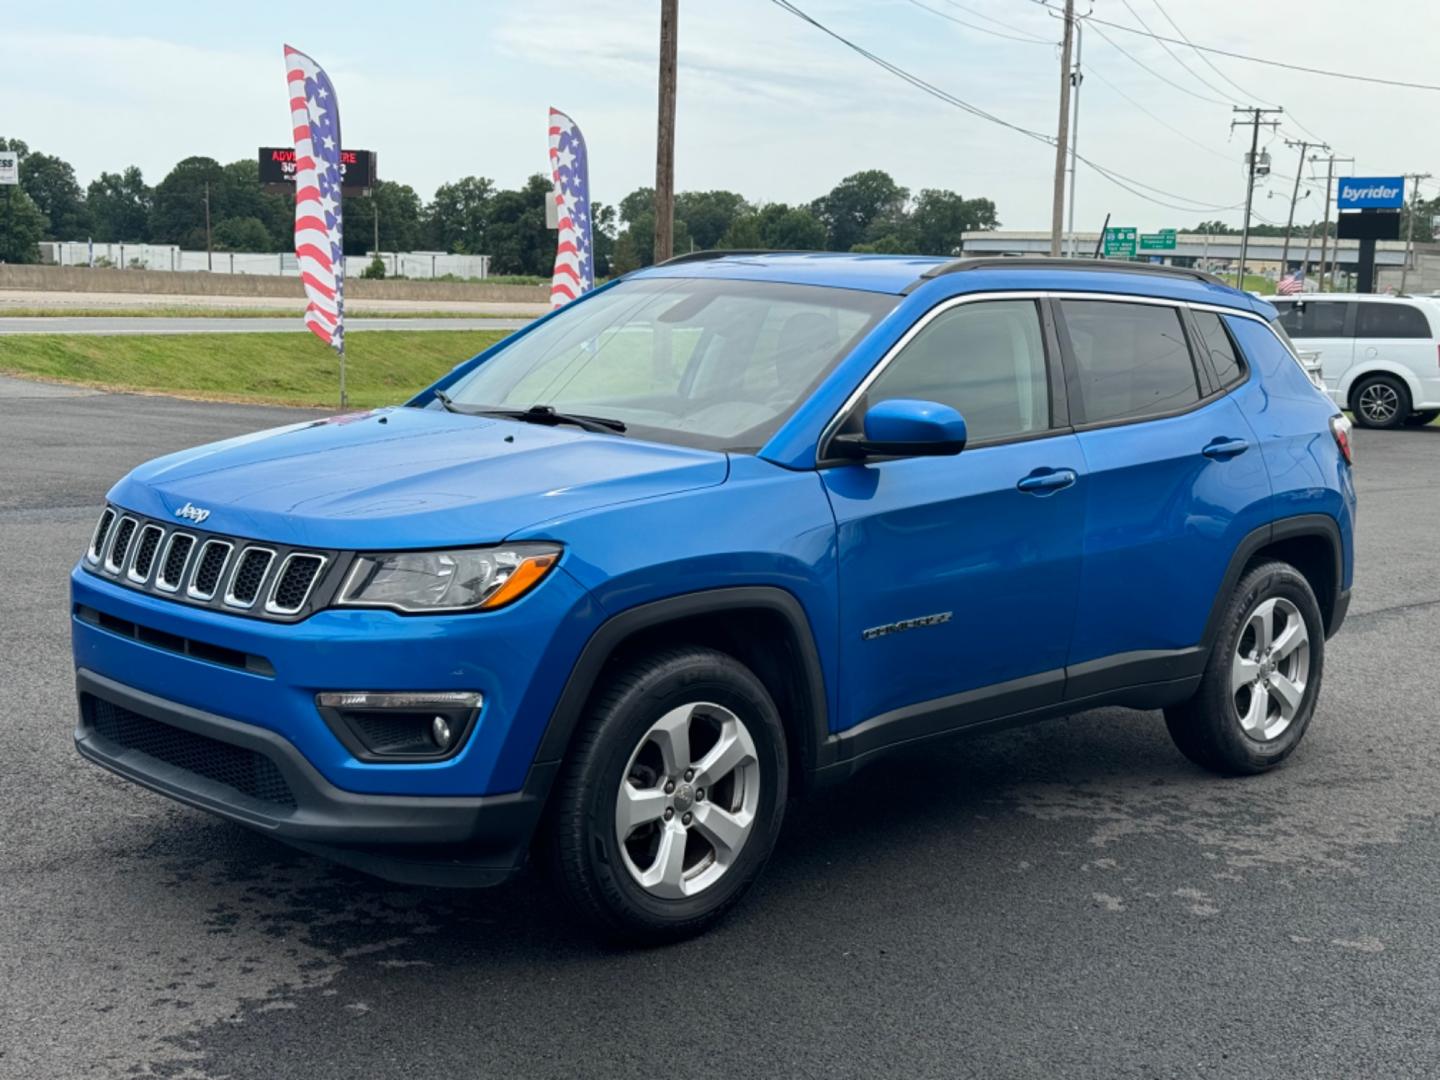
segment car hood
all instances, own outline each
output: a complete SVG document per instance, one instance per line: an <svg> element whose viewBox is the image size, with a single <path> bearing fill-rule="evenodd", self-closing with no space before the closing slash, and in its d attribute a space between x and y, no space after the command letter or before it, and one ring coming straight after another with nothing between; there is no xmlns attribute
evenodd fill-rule
<svg viewBox="0 0 1440 1080"><path fill-rule="evenodd" d="M727 455L581 431L412 408L393 408L291 425L211 444L156 459L134 470L111 490L110 499L124 508L168 520L188 503L209 512L202 529L302 546L342 549L421 548L500 541L518 530L594 508L723 483L728 471Z"/></svg>

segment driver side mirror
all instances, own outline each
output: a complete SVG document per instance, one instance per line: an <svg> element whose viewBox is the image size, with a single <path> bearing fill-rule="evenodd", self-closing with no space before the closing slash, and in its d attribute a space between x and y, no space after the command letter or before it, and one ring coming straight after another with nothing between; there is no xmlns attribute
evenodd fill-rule
<svg viewBox="0 0 1440 1080"><path fill-rule="evenodd" d="M890 399L878 403L868 409L863 417L863 433L837 435L832 441L833 450L841 456L856 458L871 456L938 456L959 454L967 442L967 425L961 414L952 407L931 401L908 399Z"/></svg>

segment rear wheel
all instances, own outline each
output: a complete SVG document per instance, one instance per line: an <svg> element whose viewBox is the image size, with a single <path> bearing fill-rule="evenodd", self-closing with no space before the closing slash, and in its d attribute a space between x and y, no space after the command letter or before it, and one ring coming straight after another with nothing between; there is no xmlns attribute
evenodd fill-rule
<svg viewBox="0 0 1440 1080"><path fill-rule="evenodd" d="M1432 410L1424 410L1411 414L1406 421L1406 426L1422 426L1430 424L1440 417L1440 410L1430 409Z"/></svg>
<svg viewBox="0 0 1440 1080"><path fill-rule="evenodd" d="M550 827L551 863L558 885L584 917L613 936L658 942L678 939L704 931L736 903L762 870L778 834L785 806L788 768L784 731L777 711L763 684L735 658L709 648L689 647L658 653L631 666L598 697L570 755L558 790Z"/></svg>
<svg viewBox="0 0 1440 1080"><path fill-rule="evenodd" d="M1324 656L1324 626L1318 603L1305 577L1284 562L1266 561L1244 574L1230 601L1198 691L1191 700L1165 711L1166 724L1176 745L1192 762L1224 774L1254 774L1274 768L1293 752L1308 727L1320 689Z"/></svg>
<svg viewBox="0 0 1440 1080"><path fill-rule="evenodd" d="M1404 425L1411 410L1410 394L1404 382L1391 375L1377 375L1364 378L1352 391L1352 413L1360 426L1370 428L1396 428Z"/></svg>

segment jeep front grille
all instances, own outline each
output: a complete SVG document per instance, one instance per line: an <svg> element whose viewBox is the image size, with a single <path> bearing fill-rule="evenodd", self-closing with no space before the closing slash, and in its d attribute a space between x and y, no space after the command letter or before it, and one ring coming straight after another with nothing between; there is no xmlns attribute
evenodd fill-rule
<svg viewBox="0 0 1440 1080"><path fill-rule="evenodd" d="M97 522L82 566L99 577L160 597L210 609L280 621L294 621L307 616L327 602L338 580L337 553L302 549L210 533L106 506Z"/></svg>

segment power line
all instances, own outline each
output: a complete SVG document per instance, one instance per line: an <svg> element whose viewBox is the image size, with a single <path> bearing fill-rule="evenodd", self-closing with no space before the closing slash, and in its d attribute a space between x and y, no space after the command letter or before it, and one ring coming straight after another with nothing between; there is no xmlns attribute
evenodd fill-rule
<svg viewBox="0 0 1440 1080"><path fill-rule="evenodd" d="M1234 156L1215 149L1201 142L1178 127L1170 123L1127 94L1091 65L1086 73L1094 76L1134 107L1161 125L1204 151L1234 164Z"/></svg>
<svg viewBox="0 0 1440 1080"><path fill-rule="evenodd" d="M1167 37L1126 25L1099 19L1092 15L1090 21L1118 30L1174 44L1184 44L1195 50L1273 67L1345 80L1431 91L1440 91L1440 85L1428 84L1346 72L1333 71L1240 53L1211 46L1204 46ZM1043 7L1052 8L1047 0L1030 0Z"/></svg>
<svg viewBox="0 0 1440 1080"><path fill-rule="evenodd" d="M1149 66L1127 50L1102 30L1097 24L1091 27L1108 43L1138 66L1159 80L1188 95L1204 102L1229 107L1231 101L1212 98L1186 87L1162 74ZM1095 20L1092 14L1089 20Z"/></svg>
<svg viewBox="0 0 1440 1080"><path fill-rule="evenodd" d="M966 12L971 15L1001 27L1013 34L1018 35L1018 39L1051 45L1055 44L1052 40L1034 34L992 17L980 11L971 8L954 0L942 0L947 6ZM970 26L974 29L985 30L949 16L943 16L962 25ZM995 33L987 30L983 32Z"/></svg>
<svg viewBox="0 0 1440 1080"><path fill-rule="evenodd" d="M1053 137L1003 119L944 90L879 56L812 17L789 0L771 0L776 6L800 19L883 69L925 93L972 115L991 122L1048 146L1055 147L1057 140ZM1113 171L1078 153L1076 158L1113 183L1137 197L1167 208L1185 212L1234 210L1238 207L1205 203L1152 186L1128 176ZM1144 193L1140 188L1155 192L1169 199L1192 205L1180 205Z"/></svg>
<svg viewBox="0 0 1440 1080"><path fill-rule="evenodd" d="M1196 49L1193 43L1158 0L1152 0L1155 6L1174 30L1207 66L1228 83L1240 92L1241 97L1246 100L1259 101L1263 104L1276 104L1250 92L1241 86L1220 69L1207 57L1203 51Z"/></svg>
<svg viewBox="0 0 1440 1080"><path fill-rule="evenodd" d="M1227 103L1233 103L1238 100L1233 95L1209 82L1186 64L1164 41L1157 38L1165 52L1184 70L1209 89L1227 99ZM1128 0L1121 0L1124 6L1146 31L1150 33L1150 28Z"/></svg>

